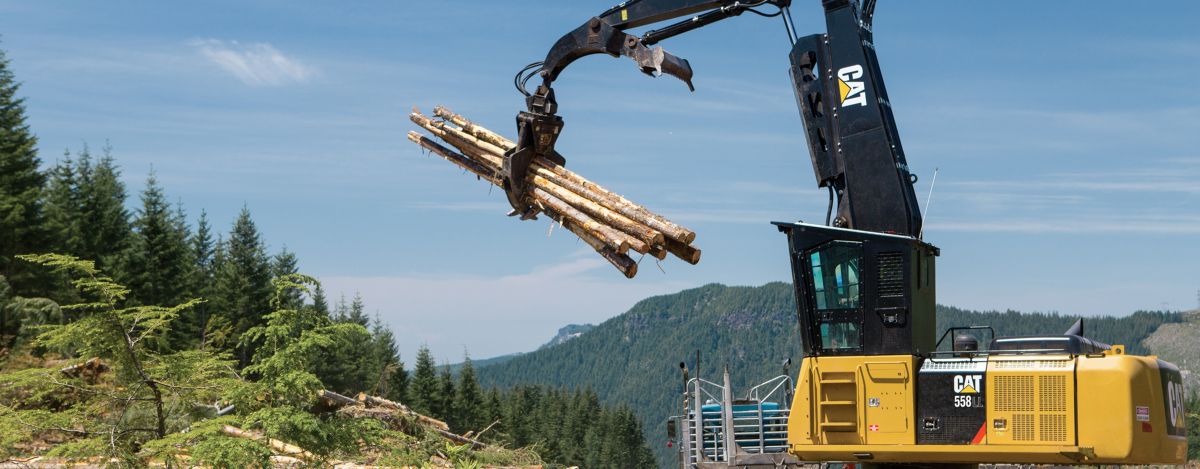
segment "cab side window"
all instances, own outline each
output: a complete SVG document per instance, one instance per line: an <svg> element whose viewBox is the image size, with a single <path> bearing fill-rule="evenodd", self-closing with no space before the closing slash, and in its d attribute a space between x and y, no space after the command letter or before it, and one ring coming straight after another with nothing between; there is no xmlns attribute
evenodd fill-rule
<svg viewBox="0 0 1200 469"><path fill-rule="evenodd" d="M810 254L810 261L812 268L813 289L817 310L856 309L860 307L860 275L861 256L859 247L850 245L831 244Z"/></svg>
<svg viewBox="0 0 1200 469"><path fill-rule="evenodd" d="M820 327L821 344L823 350L860 350L861 346L861 334L857 325L851 322L823 322Z"/></svg>

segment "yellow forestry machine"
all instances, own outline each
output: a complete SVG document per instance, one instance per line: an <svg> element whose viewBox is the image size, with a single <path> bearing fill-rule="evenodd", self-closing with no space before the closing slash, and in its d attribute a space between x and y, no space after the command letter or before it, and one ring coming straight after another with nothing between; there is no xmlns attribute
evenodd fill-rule
<svg viewBox="0 0 1200 469"><path fill-rule="evenodd" d="M831 192L826 224L774 223L787 237L804 352L797 376L786 375L751 389L744 398L734 398L727 375L722 384L687 377L681 415L667 426L679 448L681 467L785 467L807 462L841 462L872 465L1083 464L1179 464L1185 462L1187 446L1181 374L1176 366L1153 357L1126 355L1122 345L1106 345L1084 337L1082 321L1063 335L995 338L987 326L952 328L938 338L935 317L935 262L940 250L922 239L922 220L907 163L877 61L872 29L875 0L822 0L827 32L797 38L791 21L790 0L629 0L592 18L557 41L543 60L526 66L514 79L529 108L517 116L519 143L504 157L504 188L517 214L529 212L525 181L530 161L537 156L563 163L553 146L563 126L551 85L570 62L593 53L630 57L646 75L672 74L692 87L690 64L654 45L664 40L743 13L782 18L791 43L790 72L818 185ZM679 18L687 18L635 36L626 31ZM525 84L536 76L542 81L531 93Z"/></svg>

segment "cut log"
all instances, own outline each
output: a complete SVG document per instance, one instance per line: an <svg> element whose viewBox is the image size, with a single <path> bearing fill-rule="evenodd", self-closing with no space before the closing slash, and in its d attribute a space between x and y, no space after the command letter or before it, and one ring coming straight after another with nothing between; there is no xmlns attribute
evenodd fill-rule
<svg viewBox="0 0 1200 469"><path fill-rule="evenodd" d="M571 231L603 257L612 265L620 271L628 278L635 278L638 268L638 264L631 258L627 255L618 253L614 251L603 242L597 239L585 230L575 225L571 222L563 219L556 213L548 211L544 213L552 219L558 222Z"/></svg>
<svg viewBox="0 0 1200 469"><path fill-rule="evenodd" d="M660 245L653 246L648 254L654 257L659 260L663 260L668 253L664 245Z"/></svg>
<svg viewBox="0 0 1200 469"><path fill-rule="evenodd" d="M601 198L597 202L634 220L662 233L667 237L674 239L684 244L690 244L695 238L695 233L664 218L651 212L643 207L588 180L577 174L543 159L539 158L535 163L582 187Z"/></svg>
<svg viewBox="0 0 1200 469"><path fill-rule="evenodd" d="M356 399L326 390L320 390L317 394L320 398L324 399L334 405L334 407L340 407L348 405L356 405L360 403Z"/></svg>
<svg viewBox="0 0 1200 469"><path fill-rule="evenodd" d="M690 264L694 265L699 262L701 255L700 249L676 241L672 239L668 239L665 244L666 250L672 254Z"/></svg>
<svg viewBox="0 0 1200 469"><path fill-rule="evenodd" d="M426 137L425 137L414 131L410 131L408 135L409 140L414 142L433 153L482 178L496 185L500 185L498 177L492 169L482 165L477 162L449 149Z"/></svg>
<svg viewBox="0 0 1200 469"><path fill-rule="evenodd" d="M554 219L562 221L565 226L570 225L570 230L578 236L584 237L579 233L588 233L586 241L629 279L636 274L636 263L624 253L632 244L641 242L624 233L598 223L550 195L543 192L538 201L547 213L555 207L569 213L565 216L555 213ZM412 131L409 136L412 141L452 162L468 160L465 156L444 147ZM471 166L466 163L459 166L474 172ZM498 185L497 181L484 177L490 181ZM601 245L598 249L595 243Z"/></svg>
<svg viewBox="0 0 1200 469"><path fill-rule="evenodd" d="M489 165L498 171L502 166L502 159L503 151L464 132L460 129L447 125L441 121L435 121L423 115L418 110L413 110L409 116L411 121L454 146L478 161Z"/></svg>
<svg viewBox="0 0 1200 469"><path fill-rule="evenodd" d="M491 429L496 425L500 423L500 420L495 420L494 422L490 424L482 430L477 433L475 437L479 437Z"/></svg>
<svg viewBox="0 0 1200 469"><path fill-rule="evenodd" d="M62 374L69 377L78 378L82 377L89 382L94 382L97 377L110 369L99 357L93 357L82 363L64 367L59 370Z"/></svg>
<svg viewBox="0 0 1200 469"><path fill-rule="evenodd" d="M414 417L421 422L435 427L439 430L449 430L448 424L440 420L415 412L403 404L378 397L366 395L365 393L360 393L357 400L367 407L380 407L392 410L400 411L400 412Z"/></svg>
<svg viewBox="0 0 1200 469"><path fill-rule="evenodd" d="M480 449L487 446L487 444L474 439L455 434L446 430L435 429L436 432L443 437L451 441L461 444L466 444L470 445L472 449Z"/></svg>
<svg viewBox="0 0 1200 469"><path fill-rule="evenodd" d="M515 147L515 143L508 139L485 128L476 125L464 117L451 111L443 106L435 106L434 112L435 116L441 117L450 121L475 136L505 150L507 150Z"/></svg>
<svg viewBox="0 0 1200 469"><path fill-rule="evenodd" d="M663 235L584 198L575 193L547 181L538 176L534 176L533 180L539 189L543 190L598 221L621 231L628 236L622 237L629 241L629 247L642 254L647 253L652 245L663 243Z"/></svg>
<svg viewBox="0 0 1200 469"><path fill-rule="evenodd" d="M594 237L618 253L624 254L630 249L631 242L639 242L628 235L613 228L598 222L560 199L540 188L535 188L530 192L538 205L551 210L568 220L581 227Z"/></svg>
<svg viewBox="0 0 1200 469"><path fill-rule="evenodd" d="M223 425L222 432L231 436L248 439L256 441L265 440L273 450L286 456L294 457L307 462L313 461L317 459L313 454L302 448L271 438L252 432L247 431L230 425Z"/></svg>

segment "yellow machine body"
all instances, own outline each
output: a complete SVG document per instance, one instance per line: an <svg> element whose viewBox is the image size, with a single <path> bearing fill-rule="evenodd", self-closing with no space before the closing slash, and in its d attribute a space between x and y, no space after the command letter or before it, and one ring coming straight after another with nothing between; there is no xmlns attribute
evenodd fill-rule
<svg viewBox="0 0 1200 469"><path fill-rule="evenodd" d="M1182 390L1166 385L1159 368L1167 365L1153 357L1127 356L1119 346L1101 355L995 355L977 359L986 362L985 382L979 384L987 390L986 420L969 444L918 444L918 371L926 358L909 355L807 357L801 363L788 429L788 450L802 460L841 461L871 463L1015 463L1038 464L1180 464L1186 461L1187 442L1184 434ZM964 392L973 393L971 378L965 378ZM956 411L951 403L945 412L952 414Z"/></svg>

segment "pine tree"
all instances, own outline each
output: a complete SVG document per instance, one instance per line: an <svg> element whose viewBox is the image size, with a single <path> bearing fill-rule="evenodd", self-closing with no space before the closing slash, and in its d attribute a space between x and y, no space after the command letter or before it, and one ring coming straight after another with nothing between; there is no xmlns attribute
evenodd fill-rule
<svg viewBox="0 0 1200 469"><path fill-rule="evenodd" d="M179 213L172 212L161 187L152 171L147 180L146 188L141 195L142 206L133 224L134 232L132 247L126 268L132 301L147 305L180 303L188 295L191 266L192 262L187 242L188 231L184 221Z"/></svg>
<svg viewBox="0 0 1200 469"><path fill-rule="evenodd" d="M560 436L560 446L563 456L563 463L568 464L583 465L585 458L585 439L588 429L597 421L599 409L598 399L594 391L589 388L584 390L577 390L569 398L570 402L563 416L562 430Z"/></svg>
<svg viewBox="0 0 1200 469"><path fill-rule="evenodd" d="M78 159L81 207L79 222L82 244L80 252L74 254L81 258L95 260L97 267L109 272L119 281L128 277L121 269L123 258L128 252L132 238L128 212L125 208L126 194L125 184L120 180L120 172L111 153L111 147L105 145L102 156L93 167L90 154L85 146Z"/></svg>
<svg viewBox="0 0 1200 469"><path fill-rule="evenodd" d="M350 306L347 321L358 324L364 327L367 327L369 323L369 319L365 311L365 306L360 293L356 292L355 296Z"/></svg>
<svg viewBox="0 0 1200 469"><path fill-rule="evenodd" d="M331 314L326 296L322 287L318 284L313 290L312 297L312 307L314 311L326 317L331 317Z"/></svg>
<svg viewBox="0 0 1200 469"><path fill-rule="evenodd" d="M4 276L0 274L0 350L6 349L11 350L29 342L41 327L61 324L64 317L58 303L46 298L25 298L18 295L12 288Z"/></svg>
<svg viewBox="0 0 1200 469"><path fill-rule="evenodd" d="M237 219L223 248L223 260L216 274L216 289L213 300L215 311L224 316L233 327L233 338L238 345L238 359L243 366L248 363L256 344L241 341L242 334L253 327L262 325L264 315L269 309L268 301L271 296L270 278L270 265L262 242L248 209L243 208Z"/></svg>
<svg viewBox="0 0 1200 469"><path fill-rule="evenodd" d="M437 397L434 401L436 405L432 410L433 414L444 421L454 430L461 431L461 422L455 404L455 399L456 393L455 389L454 378L449 368L448 364L444 364L441 368L438 381L438 393Z"/></svg>
<svg viewBox="0 0 1200 469"><path fill-rule="evenodd" d="M407 387L408 376L400 357L392 331L384 324L377 314L372 323L372 346L375 362L372 369L376 374L374 378L374 394L393 400L404 401Z"/></svg>
<svg viewBox="0 0 1200 469"><path fill-rule="evenodd" d="M192 296L207 300L213 296L216 265L216 246L206 212L202 210L198 219L196 231L189 236L188 243L190 257L193 263L188 284L188 288ZM210 300L198 305L184 314L177 329L193 341L202 341L204 336L204 330L212 314L212 304Z"/></svg>
<svg viewBox="0 0 1200 469"><path fill-rule="evenodd" d="M389 399L402 402L407 400L410 380L409 372L405 368L405 362L397 355L394 365L395 369L390 372L387 376L387 387L385 397Z"/></svg>
<svg viewBox="0 0 1200 469"><path fill-rule="evenodd" d="M80 231L80 222L82 210L82 196L80 192L80 179L79 168L68 149L48 172L48 182L45 203L48 231L52 241L49 247L51 251L72 254L77 254L83 250L83 240Z"/></svg>
<svg viewBox="0 0 1200 469"><path fill-rule="evenodd" d="M298 259L296 255L285 247L280 252L273 257L271 267L272 277L281 277L298 273ZM299 309L303 304L303 299L299 289L293 289L286 292L285 302L289 309Z"/></svg>
<svg viewBox="0 0 1200 469"><path fill-rule="evenodd" d="M326 358L318 369L318 374L329 389L342 393L355 394L368 391L375 393L382 384L380 381L387 363L379 352L378 337L366 328L366 324L350 321L345 313L339 313L340 320L334 319L337 323L351 326L358 332L353 335L341 335L324 352ZM366 309L361 300L356 297L356 307L360 310ZM314 308L308 307L313 313L329 319L329 314L322 314ZM346 310L344 299L339 305L339 309Z"/></svg>
<svg viewBox="0 0 1200 469"><path fill-rule="evenodd" d="M459 429L464 432L468 430L480 431L490 422L483 422L486 418L483 414L482 401L483 396L477 381L473 365L469 355L464 354L464 361L458 372L458 382L455 406L459 419Z"/></svg>
<svg viewBox="0 0 1200 469"><path fill-rule="evenodd" d="M334 306L332 314L333 319L338 322L347 322L349 315L349 308L344 293L339 297L339 301Z"/></svg>
<svg viewBox="0 0 1200 469"><path fill-rule="evenodd" d="M229 350L236 344L235 337L235 327L231 314L222 314L220 308L224 300L218 282L219 273L224 270L227 263L226 244L222 236L218 236L213 246L211 277L205 291L207 295L202 297L208 301L198 306L205 310L200 326L202 347Z"/></svg>
<svg viewBox="0 0 1200 469"><path fill-rule="evenodd" d="M172 211L152 170L147 180L147 185L141 196L142 205L133 224L134 232L130 253L125 259L126 282L131 288L130 300L133 304L152 305L181 303L190 296L190 285L193 262L187 242L188 232L184 216L180 210ZM186 328L192 312L188 310L179 321L184 327L173 328L165 337L171 344L158 344L176 350L190 348L198 338Z"/></svg>
<svg viewBox="0 0 1200 469"><path fill-rule="evenodd" d="M483 409L483 414L489 422L489 426L493 422L501 420L503 409L501 397L499 390L495 387L491 387L488 391Z"/></svg>
<svg viewBox="0 0 1200 469"><path fill-rule="evenodd" d="M9 62L5 53L0 49L0 274L21 291L34 290L40 283L27 264L16 261L14 255L45 251L48 245L42 195L47 179L39 170L40 161L36 148L37 140L26 122L24 99L17 96L19 85L9 68Z"/></svg>
<svg viewBox="0 0 1200 469"><path fill-rule="evenodd" d="M383 432L378 422L365 419L346 421L324 418L309 411L315 400L316 391L325 387L315 372L321 351L342 336L365 338L367 331L359 325L334 323L306 308L288 309L291 291L298 290L303 294L316 282L313 278L298 274L290 274L272 279L273 291L270 302L274 310L265 316L265 321L245 332L246 340L263 345L254 351L251 364L244 368L245 374L258 380L246 383L236 394L235 401L239 413L245 413L245 420L263 428L267 434L291 442L317 454L328 455L336 451L356 450L360 444L377 444Z"/></svg>
<svg viewBox="0 0 1200 469"><path fill-rule="evenodd" d="M432 413L440 398L439 393L440 392L435 362L430 351L427 346L422 345L418 351L412 379L410 386L409 399L411 407L417 412L426 413Z"/></svg>

